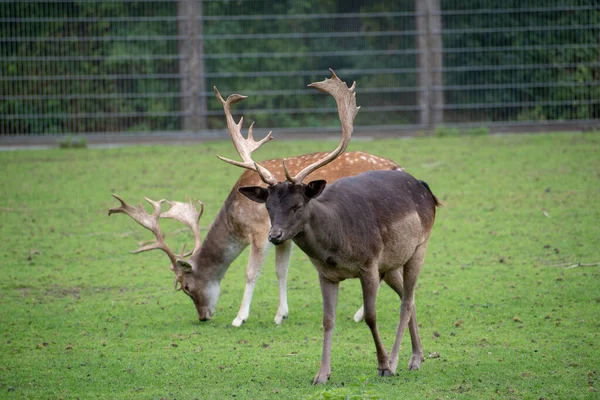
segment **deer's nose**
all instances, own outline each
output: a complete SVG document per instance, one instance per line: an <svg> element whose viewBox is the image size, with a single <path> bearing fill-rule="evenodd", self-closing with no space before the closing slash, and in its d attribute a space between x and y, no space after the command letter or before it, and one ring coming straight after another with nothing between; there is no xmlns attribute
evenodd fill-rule
<svg viewBox="0 0 600 400"><path fill-rule="evenodd" d="M202 308L198 310L199 321L208 321L212 319L212 315L213 313L207 308Z"/></svg>
<svg viewBox="0 0 600 400"><path fill-rule="evenodd" d="M283 230L281 229L272 229L269 233L269 238L268 236L269 241L273 243L274 244L280 244L282 241L283 234Z"/></svg>

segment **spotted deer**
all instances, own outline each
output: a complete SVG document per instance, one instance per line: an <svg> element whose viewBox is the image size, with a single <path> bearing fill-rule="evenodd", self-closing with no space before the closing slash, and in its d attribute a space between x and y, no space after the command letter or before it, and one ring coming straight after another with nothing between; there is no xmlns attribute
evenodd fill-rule
<svg viewBox="0 0 600 400"><path fill-rule="evenodd" d="M362 286L365 320L372 333L376 348L379 376L395 375L400 346L405 329L409 328L413 351L408 364L409 370L417 370L424 359L417 324L414 298L417 279L422 266L439 202L426 183L401 170L371 171L351 177L342 178L330 185L322 178L303 183L307 177L340 157L349 143L353 129L353 121L358 111L354 83L350 88L331 71L331 78L308 85L333 96L336 101L342 129L342 140L335 150L296 173L291 172L285 159L283 165L286 181L281 181L267 167L251 160L252 152L263 143L245 141L234 124L228 123L235 147L243 161L223 160L237 166L255 170L267 186L244 186L237 190L255 202L265 204L271 223L268 240L276 245L293 241L309 258L317 270L323 299L323 319L324 337L321 364L312 384L326 383L330 375L332 335L334 331L339 282L349 278L359 278ZM389 357L381 341L376 320L376 298L379 285L382 278L401 297L399 322L394 343Z"/></svg>
<svg viewBox="0 0 600 400"><path fill-rule="evenodd" d="M220 291L220 283L230 265L249 244L250 252L246 273L246 284L240 309L231 325L239 327L248 319L254 288L271 243L267 240L270 227L268 213L263 206L249 200L238 192L238 187L264 185L256 172L248 170L241 175L228 196L203 241L201 241L199 222L203 209L202 202L181 202L161 200L157 202L146 198L153 208L153 213L147 213L142 206L132 207L117 195L112 194L121 203L120 207L110 209L109 214L124 213L154 233L157 242L138 249L134 253L157 249L164 251L170 259L170 267L175 275L175 288L182 291L191 298L197 310L198 318L202 321L210 320L214 314ZM330 181L376 169L401 169L397 164L388 159L361 152L348 152L327 166L315 172L311 177ZM172 218L189 226L195 237L194 248L188 258L178 255L167 246L159 224L159 218ZM279 292L279 305L274 319L276 324L281 324L288 315L287 290L287 275L292 245L291 240L276 247L275 253ZM287 159L290 171L298 171L322 157L327 153L314 153ZM283 163L281 159L262 162L265 166L274 170ZM362 307L355 316L356 321L362 320ZM170 206L169 210L162 212L161 207L166 201ZM285 179L282 170L275 177Z"/></svg>

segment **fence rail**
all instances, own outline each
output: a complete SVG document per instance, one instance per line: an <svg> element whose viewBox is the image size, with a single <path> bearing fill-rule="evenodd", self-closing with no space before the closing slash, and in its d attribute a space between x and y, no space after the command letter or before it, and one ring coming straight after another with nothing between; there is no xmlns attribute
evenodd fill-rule
<svg viewBox="0 0 600 400"><path fill-rule="evenodd" d="M224 128L224 118L210 88L217 85L222 93L242 92L250 97L235 110L261 127L288 130L330 129L338 124L334 101L305 88L307 83L325 78L330 66L346 81L357 81L361 109L355 125L372 129L432 129L442 124L450 126L463 124L487 126L534 125L551 122L598 125L600 114L600 4L595 0L526 0L516 3L494 0L470 1L446 0L366 0L350 2L299 0L293 2L197 0L146 0L131 2L112 0L41 0L33 1L0 1L0 136L49 134L189 131L199 133Z"/></svg>

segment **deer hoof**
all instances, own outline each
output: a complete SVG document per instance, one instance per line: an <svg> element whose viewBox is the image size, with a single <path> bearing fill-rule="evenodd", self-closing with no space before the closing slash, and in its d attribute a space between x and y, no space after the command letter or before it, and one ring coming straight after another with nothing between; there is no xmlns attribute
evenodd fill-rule
<svg viewBox="0 0 600 400"><path fill-rule="evenodd" d="M288 317L288 315L279 315L279 314L275 316L274 321L277 325L281 325Z"/></svg>
<svg viewBox="0 0 600 400"><path fill-rule="evenodd" d="M330 370L328 369L322 370L320 369L313 381L313 385L324 384L327 382L330 376Z"/></svg>
<svg viewBox="0 0 600 400"><path fill-rule="evenodd" d="M390 362L390 366L389 370L390 370L392 375L396 375L397 365L397 361L395 362Z"/></svg>
<svg viewBox="0 0 600 400"><path fill-rule="evenodd" d="M232 323L233 326L235 327L239 327L243 325L246 321L247 320L239 317L236 317Z"/></svg>
<svg viewBox="0 0 600 400"><path fill-rule="evenodd" d="M424 359L423 355L418 354L416 355L413 354L410 359L408 365L408 370L419 370L420 368L421 362L425 360Z"/></svg>
<svg viewBox="0 0 600 400"><path fill-rule="evenodd" d="M378 372L379 376L386 377L392 376L395 374L389 369L378 369Z"/></svg>

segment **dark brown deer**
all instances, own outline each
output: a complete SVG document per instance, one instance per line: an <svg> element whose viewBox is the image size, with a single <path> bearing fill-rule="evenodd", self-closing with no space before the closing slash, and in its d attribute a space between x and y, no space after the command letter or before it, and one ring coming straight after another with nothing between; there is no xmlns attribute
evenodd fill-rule
<svg viewBox="0 0 600 400"><path fill-rule="evenodd" d="M283 165L287 181L281 182L266 168L251 160L251 153L257 147L247 146L237 131L230 129L233 140L243 162L224 160L235 165L255 169L268 186L240 187L239 191L255 202L265 203L271 222L269 240L276 245L292 240L306 253L318 271L323 301L323 316L324 338L321 365L313 383L325 383L330 375L331 345L335 319L339 282L349 278L359 278L362 286L365 320L371 331L376 347L379 376L395 375L402 336L408 325L411 337L412 353L408 366L410 370L419 369L424 357L417 326L414 298L415 287L434 222L436 207L440 205L427 184L402 171L371 171L352 177L343 178L326 187L326 180L314 180L306 184L301 182L310 174L339 157L347 147L353 128L353 121L358 111L353 85L349 88L332 71L332 78L308 85L332 95L336 100L342 128L342 140L334 151L294 175ZM389 357L381 341L376 320L376 297L381 278L390 285L401 298L400 316L395 340Z"/></svg>
<svg viewBox="0 0 600 400"><path fill-rule="evenodd" d="M134 253L156 249L161 249L169 256L171 269L175 274L175 288L181 290L193 300L200 320L209 320L213 316L219 295L221 281L230 265L249 244L250 254L246 272L246 285L240 309L232 324L237 327L242 325L248 318L255 284L271 243L267 240L270 227L268 214L264 206L251 201L239 193L237 189L244 186L264 185L256 172L248 170L241 175L225 201L202 243L198 221L202 213L203 208L200 202L200 212L193 203L168 202L171 206L170 210L161 213L161 205L165 200L157 202L147 199L153 206L155 212L148 214L141 205L137 207L129 206L123 199L113 194L121 203L120 207L109 210L109 215L113 213L125 213L155 234L157 242L134 251ZM325 179L331 182L343 177L349 176L376 169L401 169L396 163L388 159L361 152L351 152L344 154L335 161L311 175L316 179ZM167 246L159 225L159 218L173 218L189 226L194 233L195 245L190 257L184 260ZM292 243L289 241L276 247L276 272L279 282L279 304L275 317L275 323L281 324L288 314L286 283ZM287 164L291 170L296 172L323 157L327 153L315 153L287 159ZM281 167L282 159L264 161L265 167L273 169ZM354 318L358 321L362 316L362 307ZM276 178L284 180L283 170Z"/></svg>

